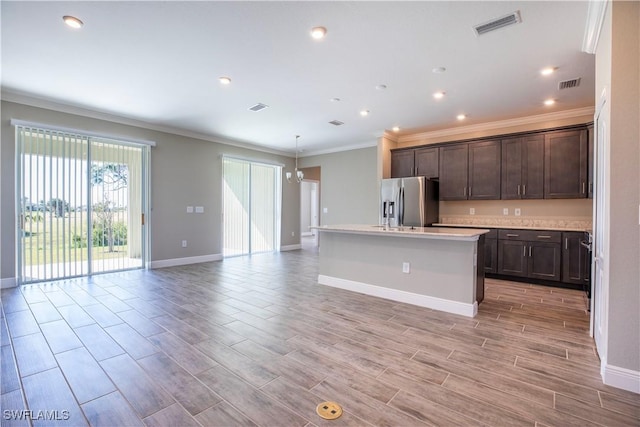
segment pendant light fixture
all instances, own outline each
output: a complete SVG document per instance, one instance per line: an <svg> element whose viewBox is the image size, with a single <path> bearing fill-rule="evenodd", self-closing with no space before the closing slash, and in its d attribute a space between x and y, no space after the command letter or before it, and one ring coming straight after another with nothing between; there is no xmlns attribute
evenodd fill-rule
<svg viewBox="0 0 640 427"><path fill-rule="evenodd" d="M295 147L295 167L294 171L296 176L295 177L295 181L298 183L302 182L304 178L304 173L300 170L298 170L298 142L299 134L294 137L296 138ZM292 181L292 173L290 172L286 172L286 178L289 183L293 182Z"/></svg>

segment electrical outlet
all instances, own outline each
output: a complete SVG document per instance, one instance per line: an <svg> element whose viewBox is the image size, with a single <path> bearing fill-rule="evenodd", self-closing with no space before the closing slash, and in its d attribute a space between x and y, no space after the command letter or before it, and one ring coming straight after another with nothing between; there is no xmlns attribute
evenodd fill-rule
<svg viewBox="0 0 640 427"><path fill-rule="evenodd" d="M295 236L295 232L293 230L291 233L292 238L293 237Z"/></svg>
<svg viewBox="0 0 640 427"><path fill-rule="evenodd" d="M326 214L328 213L328 208L326 207L323 208L323 213Z"/></svg>
<svg viewBox="0 0 640 427"><path fill-rule="evenodd" d="M503 208L503 215L509 215L509 209L507 208Z"/></svg>
<svg viewBox="0 0 640 427"><path fill-rule="evenodd" d="M193 213L194 211L194 207L192 206L187 206L186 211L188 213Z"/></svg>
<svg viewBox="0 0 640 427"><path fill-rule="evenodd" d="M181 244L182 246L182 248L186 248L187 246L187 240L182 240Z"/></svg>
<svg viewBox="0 0 640 427"><path fill-rule="evenodd" d="M410 263L408 262L403 262L402 268L402 272L407 274L410 273Z"/></svg>
<svg viewBox="0 0 640 427"><path fill-rule="evenodd" d="M515 208L514 212L515 216L520 216L521 214L521 209L519 208Z"/></svg>
<svg viewBox="0 0 640 427"><path fill-rule="evenodd" d="M470 208L469 211L470 215L475 215L475 208Z"/></svg>

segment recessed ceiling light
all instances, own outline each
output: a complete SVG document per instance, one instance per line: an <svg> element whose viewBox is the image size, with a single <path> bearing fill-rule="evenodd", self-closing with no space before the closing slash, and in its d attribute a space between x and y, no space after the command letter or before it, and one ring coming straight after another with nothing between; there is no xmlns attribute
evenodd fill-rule
<svg viewBox="0 0 640 427"><path fill-rule="evenodd" d="M79 29L83 26L83 22L79 19L73 16L65 15L67 16L63 16L63 21L64 21L66 25L75 29Z"/></svg>
<svg viewBox="0 0 640 427"><path fill-rule="evenodd" d="M319 26L311 29L311 34L312 38L317 39L321 39L325 37L327 31L325 27Z"/></svg>
<svg viewBox="0 0 640 427"><path fill-rule="evenodd" d="M392 129L393 132L398 132L400 131L400 127L396 126L395 125Z"/></svg>
<svg viewBox="0 0 640 427"><path fill-rule="evenodd" d="M332 98L329 100L332 102L340 102L341 100L340 98L336 97Z"/></svg>
<svg viewBox="0 0 640 427"><path fill-rule="evenodd" d="M387 89L387 86L383 84L380 84L375 87L378 90L383 90Z"/></svg>
<svg viewBox="0 0 640 427"><path fill-rule="evenodd" d="M466 119L467 116L464 114L461 114L457 115L457 120L461 121L462 120Z"/></svg>
<svg viewBox="0 0 640 427"><path fill-rule="evenodd" d="M445 92L444 91L434 92L433 97L436 99L440 99L444 97L445 96Z"/></svg>
<svg viewBox="0 0 640 427"><path fill-rule="evenodd" d="M231 83L231 78L224 76L220 77L219 78L219 82L224 85L227 85Z"/></svg>
<svg viewBox="0 0 640 427"><path fill-rule="evenodd" d="M432 69L432 72L437 74L440 73L444 73L446 70L446 68L444 67L437 67Z"/></svg>
<svg viewBox="0 0 640 427"><path fill-rule="evenodd" d="M547 76L553 74L556 70L558 68L552 67L545 67L547 68L543 68L540 72L542 75Z"/></svg>
<svg viewBox="0 0 640 427"><path fill-rule="evenodd" d="M554 105L556 101L553 99L548 99L544 101L544 105L549 106Z"/></svg>
<svg viewBox="0 0 640 427"><path fill-rule="evenodd" d="M361 112L360 110L360 115L363 116L368 116L370 112L369 110L362 110Z"/></svg>

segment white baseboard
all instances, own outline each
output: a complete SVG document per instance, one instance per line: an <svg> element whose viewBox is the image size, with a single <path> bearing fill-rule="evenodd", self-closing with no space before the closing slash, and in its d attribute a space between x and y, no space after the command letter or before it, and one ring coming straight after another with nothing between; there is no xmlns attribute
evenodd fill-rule
<svg viewBox="0 0 640 427"><path fill-rule="evenodd" d="M607 385L640 394L640 371L635 371L628 369L605 364L605 365L602 371L604 384Z"/></svg>
<svg viewBox="0 0 640 427"><path fill-rule="evenodd" d="M280 249L281 252L287 251L298 250L302 248L301 244L295 244L293 245L281 246Z"/></svg>
<svg viewBox="0 0 640 427"><path fill-rule="evenodd" d="M152 261L150 263L150 268L153 269L169 267L185 265L215 261L219 261L223 259L222 254L211 254L209 255L197 256L191 257L179 258L162 260Z"/></svg>
<svg viewBox="0 0 640 427"><path fill-rule="evenodd" d="M17 282L16 278L2 278L4 279L0 279L0 289L5 289L12 288L17 286Z"/></svg>
<svg viewBox="0 0 640 427"><path fill-rule="evenodd" d="M469 317L476 317L478 306L477 302L470 304L428 296L400 290L392 289L360 282L323 275L318 275L318 281L320 284L365 294L437 310Z"/></svg>

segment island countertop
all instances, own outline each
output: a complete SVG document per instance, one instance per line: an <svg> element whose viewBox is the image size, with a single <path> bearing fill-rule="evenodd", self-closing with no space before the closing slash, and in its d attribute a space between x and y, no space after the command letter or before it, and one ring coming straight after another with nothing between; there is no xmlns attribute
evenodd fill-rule
<svg viewBox="0 0 640 427"><path fill-rule="evenodd" d="M480 236L489 232L490 230L486 229L431 227L388 227L379 225L357 224L347 224L343 225L326 225L313 228L323 232L345 233L365 235L387 236L432 239L473 241L477 241Z"/></svg>

